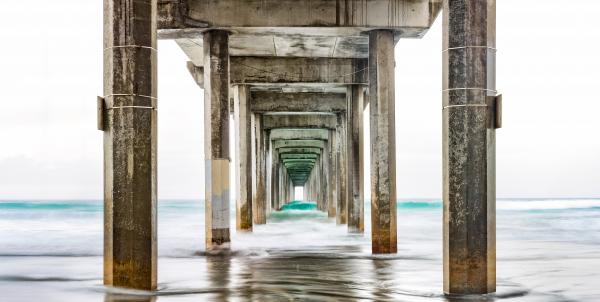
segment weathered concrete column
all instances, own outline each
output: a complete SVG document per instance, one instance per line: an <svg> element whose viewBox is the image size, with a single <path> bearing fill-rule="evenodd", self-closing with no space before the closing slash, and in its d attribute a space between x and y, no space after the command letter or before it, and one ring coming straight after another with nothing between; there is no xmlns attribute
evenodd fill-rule
<svg viewBox="0 0 600 302"><path fill-rule="evenodd" d="M495 78L495 0L470 1L466 0L445 0L444 5L443 40L443 66L444 70L443 89L443 159L444 241L444 291L449 294L481 294L496 291L495 261L495 126L490 124L492 117L488 114L487 99L496 95Z"/></svg>
<svg viewBox="0 0 600 302"><path fill-rule="evenodd" d="M319 206L318 210L322 211L326 211L326 193L325 195L326 187L324 173L324 165L323 165L325 154L321 154L318 158L317 164L319 165L315 167L318 168L318 184L317 199Z"/></svg>
<svg viewBox="0 0 600 302"><path fill-rule="evenodd" d="M278 204L279 196L278 186L279 178L279 165L278 154L277 150L273 146L272 140L270 143L271 159L271 176L270 183L271 189L270 187L271 197L271 207L273 211L279 210Z"/></svg>
<svg viewBox="0 0 600 302"><path fill-rule="evenodd" d="M266 134L265 151L265 170L267 174L266 185L267 215L273 211L273 194L272 196L273 190L272 186L273 172L272 152L272 142L270 138L270 130L268 130Z"/></svg>
<svg viewBox="0 0 600 302"><path fill-rule="evenodd" d="M284 167L282 168L284 177L283 177L282 181L282 185L283 193L282 198L283 204L287 204L289 201L289 182L287 168Z"/></svg>
<svg viewBox="0 0 600 302"><path fill-rule="evenodd" d="M230 194L229 172L230 164L229 133L229 67L228 32L218 30L208 31L203 34L204 56L204 88L205 140L205 155L206 159L205 168L205 208L206 250L214 250L229 248L230 236L229 206Z"/></svg>
<svg viewBox="0 0 600 302"><path fill-rule="evenodd" d="M362 132L363 107L364 89L362 85L353 85L348 88L351 96L348 100L347 111L347 118L348 122L347 133L348 181L349 192L348 205L348 231L351 233L360 233L364 232L364 210L363 187L362 183L363 179Z"/></svg>
<svg viewBox="0 0 600 302"><path fill-rule="evenodd" d="M327 150L326 154L328 162L329 169L328 190L328 206L327 204L328 217L332 218L336 217L337 207L337 197L336 193L337 189L337 170L335 150L336 142L334 142L336 136L333 130L328 130L328 142L326 146Z"/></svg>
<svg viewBox="0 0 600 302"><path fill-rule="evenodd" d="M309 184L310 183L306 182L303 187L303 200L305 201L309 200L308 195L309 197L309 192L308 194L309 188Z"/></svg>
<svg viewBox="0 0 600 302"><path fill-rule="evenodd" d="M252 151L253 157L252 161L254 174L253 173L252 202L252 206L253 222L256 224L266 224L266 210L267 206L266 199L266 135L262 125L262 115L258 114L253 114L252 126L253 134L252 140L253 142Z"/></svg>
<svg viewBox="0 0 600 302"><path fill-rule="evenodd" d="M394 68L394 37L391 31L381 30L369 31L369 80L371 156L371 211L372 253L397 253L396 199L395 121Z"/></svg>
<svg viewBox="0 0 600 302"><path fill-rule="evenodd" d="M156 110L157 82L156 24L157 18L156 0L104 0L104 103L105 109L103 113L104 131L104 285L149 290L156 290L157 282L156 214L157 204L157 156L156 152L157 136L157 114Z"/></svg>
<svg viewBox="0 0 600 302"><path fill-rule="evenodd" d="M346 112L338 113L338 126L336 130L338 157L337 172L339 174L338 181L339 185L337 195L338 200L336 212L337 216L336 220L337 224L347 224L347 219L348 211L347 207L348 203L348 197L347 156L347 148L346 146L347 142L346 137L347 119Z"/></svg>
<svg viewBox="0 0 600 302"><path fill-rule="evenodd" d="M292 181L290 180L288 183L288 202L293 201L294 199L294 186Z"/></svg>
<svg viewBox="0 0 600 302"><path fill-rule="evenodd" d="M236 178L237 186L236 203L236 229L239 231L252 231L252 212L253 208L252 203L252 184L253 180L252 157L252 128L250 107L249 90L248 86L244 85L236 85L233 87L234 95L234 108L236 139L236 152L238 168Z"/></svg>
<svg viewBox="0 0 600 302"><path fill-rule="evenodd" d="M281 208L285 203L285 168L284 166L280 161L278 167L279 168L278 177L278 182L277 186L278 188L278 192L277 209L281 209Z"/></svg>
<svg viewBox="0 0 600 302"><path fill-rule="evenodd" d="M329 195L330 187L330 176L329 155L328 144L326 143L323 149L323 152L321 156L322 180L322 190L323 206L322 211L329 212L329 199L330 193Z"/></svg>

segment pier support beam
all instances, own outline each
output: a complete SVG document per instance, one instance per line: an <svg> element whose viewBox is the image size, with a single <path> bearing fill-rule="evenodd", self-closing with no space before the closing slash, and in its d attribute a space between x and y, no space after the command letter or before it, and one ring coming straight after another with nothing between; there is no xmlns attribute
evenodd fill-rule
<svg viewBox="0 0 600 302"><path fill-rule="evenodd" d="M280 193L279 195L280 190L279 181L281 176L280 171L280 165L279 156L277 150L273 148L273 143L271 143L271 161L272 165L271 168L271 189L270 187L271 195L271 207L274 211L279 210L280 198Z"/></svg>
<svg viewBox="0 0 600 302"><path fill-rule="evenodd" d="M364 233L364 217L363 180L363 167L362 146L363 140L362 136L363 132L362 126L363 112L364 86L360 85L351 85L349 89L350 98L348 98L347 113L348 124L347 131L348 185L349 192L348 205L348 231L351 233Z"/></svg>
<svg viewBox="0 0 600 302"><path fill-rule="evenodd" d="M253 224L265 224L266 222L267 205L266 198L266 145L268 141L267 133L263 129L263 116L260 114L252 114L252 129L253 133L252 142L253 146L252 151L253 157L252 162L254 166L253 169L253 179L252 204Z"/></svg>
<svg viewBox="0 0 600 302"><path fill-rule="evenodd" d="M228 32L219 30L214 30L203 33L204 57L204 78L205 150L206 161L205 168L205 211L206 247L207 251L229 248L230 238L229 204L230 196L230 185L229 176L230 160L229 137L229 67Z"/></svg>
<svg viewBox="0 0 600 302"><path fill-rule="evenodd" d="M249 88L245 85L235 85L233 90L234 92L234 108L236 139L236 152L238 168L236 178L237 182L236 211L236 229L239 231L252 231L252 208L253 188L252 149L252 129L249 94Z"/></svg>
<svg viewBox="0 0 600 302"><path fill-rule="evenodd" d="M104 94L105 98L104 129L104 284L113 286L147 290L155 290L157 285L156 211L157 207L157 165L156 161L157 125L156 98L157 94L156 11L156 0L104 0Z"/></svg>
<svg viewBox="0 0 600 302"><path fill-rule="evenodd" d="M495 268L495 129L489 126L489 117L486 99L496 95L495 86L495 0L470 1L466 0L445 0L443 12L444 16L443 29L444 44L443 59L444 76L443 83L443 158L444 244L444 292L450 294L481 294L494 292L496 287Z"/></svg>
<svg viewBox="0 0 600 302"><path fill-rule="evenodd" d="M397 253L396 196L395 123L394 66L394 37L392 31L380 30L369 31L369 78L371 156L371 217L372 239L372 253Z"/></svg>
<svg viewBox="0 0 600 302"><path fill-rule="evenodd" d="M348 183L347 170L348 166L347 161L347 117L346 112L340 112L338 115L338 126L336 132L337 139L336 140L337 144L338 156L337 172L341 175L337 178L339 184L338 188L336 216L336 220L337 224L347 224L348 210ZM347 95L347 99L352 96Z"/></svg>
<svg viewBox="0 0 600 302"><path fill-rule="evenodd" d="M337 174L336 160L335 149L335 144L334 140L335 136L333 129L328 132L328 141L326 147L326 151L325 155L327 158L329 170L328 177L328 188L327 192L328 196L327 201L327 207L328 217L332 218L336 217L337 206L336 201L336 196L337 184L336 180Z"/></svg>

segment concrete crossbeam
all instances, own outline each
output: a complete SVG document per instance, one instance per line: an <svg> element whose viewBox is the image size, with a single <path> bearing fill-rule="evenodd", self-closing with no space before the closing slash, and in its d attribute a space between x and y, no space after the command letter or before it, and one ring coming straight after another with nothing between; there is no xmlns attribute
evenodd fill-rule
<svg viewBox="0 0 600 302"><path fill-rule="evenodd" d="M292 140L273 140L272 143L272 148L277 149L283 147L308 147L325 148L327 142L322 140L298 139L294 139Z"/></svg>
<svg viewBox="0 0 600 302"><path fill-rule="evenodd" d="M318 148L297 148L283 147L278 149L278 152L280 155L285 154L320 154L322 153L322 149Z"/></svg>
<svg viewBox="0 0 600 302"><path fill-rule="evenodd" d="M271 140L275 141L278 140L298 140L302 139L315 140L323 140L325 141L329 138L328 134L328 130L322 129L272 129L271 132Z"/></svg>
<svg viewBox="0 0 600 302"><path fill-rule="evenodd" d="M306 128L329 129L335 129L337 125L337 120L335 115L263 115L263 128L266 130L278 128Z"/></svg>
<svg viewBox="0 0 600 302"><path fill-rule="evenodd" d="M341 6L339 0L329 0L311 1L309 6L304 1L288 0L254 0L250 1L228 0L186 0L182 1L160 0L158 7L160 29L188 29L184 32L191 35L210 29L231 29L235 32L244 34L255 33L274 35L310 34L344 36L351 34L358 36L360 31L378 28L384 28L397 31L400 37L420 37L427 31L440 9L440 0L375 0L371 1L357 0L347 0Z"/></svg>
<svg viewBox="0 0 600 302"><path fill-rule="evenodd" d="M325 58L318 58L296 57L292 58L272 57L232 57L230 69L231 79L231 84L299 83L320 83L343 84L367 84L368 80L367 59Z"/></svg>
<svg viewBox="0 0 600 302"><path fill-rule="evenodd" d="M251 91L251 103L250 107L253 112L259 112L263 113L268 112L337 112L346 110L346 99L345 94L341 93L286 93L266 91Z"/></svg>
<svg viewBox="0 0 600 302"><path fill-rule="evenodd" d="M316 160L318 156L315 154L284 154L280 155L281 160L301 159L309 159Z"/></svg>

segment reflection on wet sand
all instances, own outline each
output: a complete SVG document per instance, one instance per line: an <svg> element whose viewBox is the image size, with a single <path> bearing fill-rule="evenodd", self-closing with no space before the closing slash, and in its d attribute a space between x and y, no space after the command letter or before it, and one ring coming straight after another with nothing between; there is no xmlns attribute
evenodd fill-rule
<svg viewBox="0 0 600 302"><path fill-rule="evenodd" d="M231 291L230 278L231 257L227 255L212 255L206 257L206 262L207 272L209 280L209 284L215 295L211 300L216 301L229 301Z"/></svg>
<svg viewBox="0 0 600 302"><path fill-rule="evenodd" d="M158 299L154 296L140 295L130 294L118 293L120 294L112 293L106 293L105 295L104 302L154 302Z"/></svg>
<svg viewBox="0 0 600 302"><path fill-rule="evenodd" d="M219 301L243 299L252 301L305 300L336 301L340 299L351 300L368 298L362 285L361 278L352 278L360 276L361 264L355 263L358 259L351 259L340 257L331 257L332 253L322 254L322 249L318 252L313 252L286 250L275 250L269 251L270 257L208 257L208 270L213 288L217 290L218 294L215 298Z"/></svg>

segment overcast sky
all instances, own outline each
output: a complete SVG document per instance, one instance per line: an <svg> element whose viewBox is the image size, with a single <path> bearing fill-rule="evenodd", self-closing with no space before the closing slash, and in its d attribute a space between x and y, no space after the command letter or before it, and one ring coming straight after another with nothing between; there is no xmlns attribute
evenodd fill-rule
<svg viewBox="0 0 600 302"><path fill-rule="evenodd" d="M102 198L102 133L96 130L96 95L102 95L102 1L60 0L5 1L0 10L0 179L0 199L34 198L51 199ZM498 0L498 74L498 89L504 96L503 128L497 133L497 191L499 197L600 197L600 54L600 1L521 0ZM399 198L425 197L440 198L442 189L441 118L441 16L423 40L401 40L395 48L396 64L397 187ZM173 41L159 41L158 193L160 198L204 198L203 112L203 91L194 84L185 67L186 57Z"/></svg>

